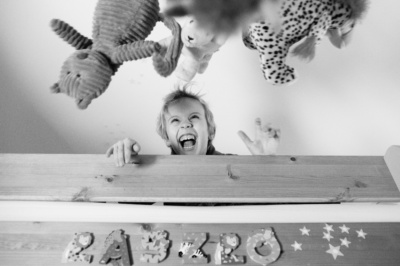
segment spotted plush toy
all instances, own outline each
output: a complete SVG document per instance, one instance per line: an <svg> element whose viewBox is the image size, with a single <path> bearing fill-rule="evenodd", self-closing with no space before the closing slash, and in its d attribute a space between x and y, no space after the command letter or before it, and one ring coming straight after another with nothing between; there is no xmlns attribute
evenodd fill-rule
<svg viewBox="0 0 400 266"><path fill-rule="evenodd" d="M285 63L290 47L302 40L304 41L292 50L293 54L301 58L311 60L315 54L315 46L327 35L334 46L340 48L347 44L352 30L355 25L361 18L364 14L367 8L367 0L284 0L280 12L282 24L279 31L275 31L268 22L262 21L251 24L246 32L243 33L243 39L244 43L248 48L258 50L261 63L261 68L264 74L265 79L275 85L289 84L295 81L298 76L294 68Z"/></svg>
<svg viewBox="0 0 400 266"><path fill-rule="evenodd" d="M51 21L51 27L60 37L77 49L63 64L59 81L50 88L55 93L62 92L76 99L77 106L81 109L86 109L93 99L99 97L108 87L112 77L123 63L127 61L136 60L152 56L155 69L162 76L168 76L174 71L181 51L182 45L180 38L181 29L178 23L172 18L159 13L159 5L158 0L98 0L95 10L92 34L92 39L87 38L63 21L55 19ZM158 21L162 21L172 32L173 40L165 53L159 54L161 47L159 43L145 40L150 34Z"/></svg>

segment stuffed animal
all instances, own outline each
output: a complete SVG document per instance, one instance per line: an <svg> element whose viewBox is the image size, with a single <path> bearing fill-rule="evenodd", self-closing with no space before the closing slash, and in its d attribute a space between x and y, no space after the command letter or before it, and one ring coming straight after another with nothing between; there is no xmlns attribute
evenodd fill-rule
<svg viewBox="0 0 400 266"><path fill-rule="evenodd" d="M284 0L281 9L281 17L282 23L280 31L274 31L268 22L262 21L254 23L249 26L248 30L243 33L243 39L244 43L248 48L258 50L261 63L261 68L264 74L265 79L275 85L290 84L295 81L298 75L294 69L285 63L289 48L303 39L303 42L293 49L293 55L310 60L314 57L316 46L326 34L334 46L340 48L348 43L351 32L356 24L361 18L367 10L367 0Z"/></svg>
<svg viewBox="0 0 400 266"><path fill-rule="evenodd" d="M62 92L76 99L77 106L81 109L86 109L93 99L99 97L108 87L112 77L123 63L127 61L140 59L152 56L155 69L162 76L169 76L176 67L182 47L180 36L181 29L179 24L172 18L159 13L159 5L158 0L98 0L95 10L92 34L92 39L85 37L65 22L55 19L51 21L51 27L60 37L77 49L63 64L59 81L51 87L51 91L55 93ZM158 21L162 21L172 32L173 37L169 47L162 57L158 53L161 48L160 43L145 40L149 35Z"/></svg>
<svg viewBox="0 0 400 266"><path fill-rule="evenodd" d="M213 55L225 42L227 38L227 34L214 34L200 27L198 22L194 18L190 18L186 24L182 28L181 39L183 43L182 53L183 57L180 63L174 73L179 80L185 82L191 81L197 73L201 74L204 73L208 66L209 62Z"/></svg>
<svg viewBox="0 0 400 266"><path fill-rule="evenodd" d="M189 15L195 18L203 29L215 33L231 34L236 30L242 30L243 26L248 26L249 22L254 22L258 17L268 18L270 22L273 21L282 0L166 0L165 14L172 16L184 16Z"/></svg>

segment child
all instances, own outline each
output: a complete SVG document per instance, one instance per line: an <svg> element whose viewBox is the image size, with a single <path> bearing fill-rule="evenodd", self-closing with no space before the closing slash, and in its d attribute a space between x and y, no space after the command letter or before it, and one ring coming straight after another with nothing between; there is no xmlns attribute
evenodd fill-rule
<svg viewBox="0 0 400 266"><path fill-rule="evenodd" d="M166 146L170 148L173 155L225 155L215 150L212 144L216 131L213 115L206 102L198 95L187 90L188 85L184 85L183 89L176 89L165 97L163 106L157 120L157 133L164 139ZM256 129L256 134L254 142L242 131L237 132L242 140L253 155L270 155L275 154L280 140L280 130L272 128L268 125L262 126L261 119L257 118L255 121ZM126 163L133 163L140 150L140 145L133 139L127 138L116 143L107 150L106 154L108 158L114 153L114 159L117 166L122 167Z"/></svg>

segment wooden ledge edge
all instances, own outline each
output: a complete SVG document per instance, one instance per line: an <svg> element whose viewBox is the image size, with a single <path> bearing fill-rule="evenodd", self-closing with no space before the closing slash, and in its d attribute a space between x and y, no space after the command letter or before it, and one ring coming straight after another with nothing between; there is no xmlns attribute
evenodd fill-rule
<svg viewBox="0 0 400 266"><path fill-rule="evenodd" d="M389 147L384 156L384 158L385 162L388 167L391 174L396 184L398 189L400 190L400 146L398 145L394 145Z"/></svg>
<svg viewBox="0 0 400 266"><path fill-rule="evenodd" d="M190 207L146 205L101 203L60 202L14 201L0 201L0 222L88 222L115 223L189 223L193 224L206 223L323 223L396 223L400 223L400 204L319 204L273 205L263 206L259 205L214 207Z"/></svg>

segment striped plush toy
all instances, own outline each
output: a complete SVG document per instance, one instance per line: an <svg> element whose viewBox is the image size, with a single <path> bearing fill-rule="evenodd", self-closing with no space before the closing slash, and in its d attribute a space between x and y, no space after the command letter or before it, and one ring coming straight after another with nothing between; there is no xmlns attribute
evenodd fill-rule
<svg viewBox="0 0 400 266"><path fill-rule="evenodd" d="M159 13L159 5L158 0L98 0L94 16L94 21L92 33L92 39L83 36L65 22L55 19L51 20L51 27L61 38L77 49L63 64L59 81L50 88L53 93L64 93L76 99L77 106L81 109L86 109L93 99L101 95L108 87L112 77L123 63L127 61L136 60L152 56L155 69L161 76L168 76L175 70L182 48L182 43L180 39L181 29L178 23L172 18ZM168 48L161 53L161 45L157 42L145 40L150 34L158 21L162 21L172 32L173 39Z"/></svg>

